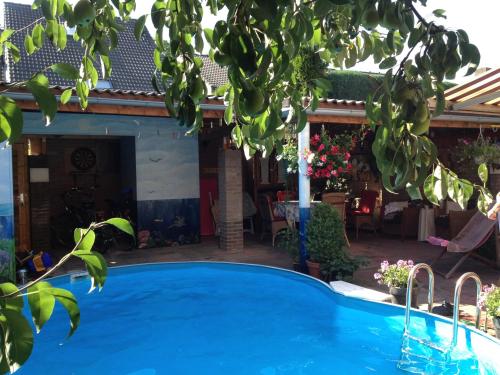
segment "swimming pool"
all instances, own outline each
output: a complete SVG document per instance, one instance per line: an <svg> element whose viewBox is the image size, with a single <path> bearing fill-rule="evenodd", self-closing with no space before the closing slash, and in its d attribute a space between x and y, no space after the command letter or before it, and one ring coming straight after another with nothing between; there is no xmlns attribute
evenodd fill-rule
<svg viewBox="0 0 500 375"><path fill-rule="evenodd" d="M35 339L35 350L19 374L122 374L145 375L168 374L372 374L406 374L397 367L401 356L401 342L405 311L400 307L348 298L335 293L324 283L293 272L261 266L221 263L194 262L190 263L167 263L111 268L103 292L88 295L89 279L79 279L71 283L68 275L52 279L53 284L70 289L78 298L81 311L81 324L74 336L65 341L69 323L63 308L56 308L53 317ZM412 342L412 359L425 358L410 365L417 371L424 369L425 373L496 374L500 366L500 343L476 331L460 327L459 351L452 355L454 363L448 367L430 366L425 357L440 358L433 351ZM412 315L412 335L427 338L443 346L450 340L452 328L449 320L417 312Z"/></svg>

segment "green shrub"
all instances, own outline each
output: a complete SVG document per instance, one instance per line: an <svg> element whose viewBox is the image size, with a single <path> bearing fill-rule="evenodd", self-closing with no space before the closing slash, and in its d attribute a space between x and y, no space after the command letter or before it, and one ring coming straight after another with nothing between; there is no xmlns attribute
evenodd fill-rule
<svg viewBox="0 0 500 375"><path fill-rule="evenodd" d="M344 235L344 224L336 209L327 204L318 204L312 211L311 218L307 226L307 246L311 261L320 263L322 273L329 279L334 275L338 278L343 278L346 274L350 275L365 263L364 259L350 256L346 250L346 243Z"/></svg>

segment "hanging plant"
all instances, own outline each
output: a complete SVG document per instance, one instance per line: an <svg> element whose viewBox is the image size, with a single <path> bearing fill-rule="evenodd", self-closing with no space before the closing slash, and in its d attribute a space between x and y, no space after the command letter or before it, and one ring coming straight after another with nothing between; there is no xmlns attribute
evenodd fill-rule
<svg viewBox="0 0 500 375"><path fill-rule="evenodd" d="M355 146L358 139L358 132L345 132L331 137L323 126L320 134L313 135L310 139L310 146L299 152L297 148L297 141L293 138L289 138L288 142L284 145L282 158L288 162L287 172L291 174L298 172L298 168L299 156L307 161L307 170L302 172L311 178L313 189L319 191L346 191L348 187L348 183L351 177L352 164L351 163L351 151Z"/></svg>

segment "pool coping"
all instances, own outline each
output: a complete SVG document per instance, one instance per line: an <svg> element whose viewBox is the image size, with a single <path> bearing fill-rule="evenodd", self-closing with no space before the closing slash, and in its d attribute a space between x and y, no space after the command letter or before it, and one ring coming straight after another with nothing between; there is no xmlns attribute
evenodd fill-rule
<svg viewBox="0 0 500 375"><path fill-rule="evenodd" d="M345 295L334 290L330 284L309 275L297 271L275 266L250 263L222 261L194 260L192 261L178 261L156 262L151 262L121 265L108 267L108 269L119 269L142 266L158 266L172 264L182 265L183 264L223 264L241 266L246 266L270 269L281 272L295 274L318 283L326 288L331 292L342 297L355 300L363 301L369 303L381 304L391 308L399 309L403 310L403 316L404 314L405 306L398 305L387 302L370 300L358 297ZM459 321L458 326L471 331L487 339L500 346L500 339L494 337L472 326L467 325ZM442 321L447 322L451 325L453 324L453 320L447 317L430 312L418 309L412 307L411 310L416 313L428 315ZM62 275L58 275L45 280L53 280L69 276L83 272L88 272L82 269L80 270L74 270Z"/></svg>

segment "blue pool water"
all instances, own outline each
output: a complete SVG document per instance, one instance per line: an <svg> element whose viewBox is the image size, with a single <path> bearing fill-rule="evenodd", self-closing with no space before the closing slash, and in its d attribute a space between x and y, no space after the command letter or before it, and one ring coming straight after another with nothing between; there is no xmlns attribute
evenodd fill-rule
<svg viewBox="0 0 500 375"><path fill-rule="evenodd" d="M32 356L19 374L128 374L132 375L181 374L252 374L267 375L290 374L406 374L397 367L400 359L404 314L403 308L348 298L334 293L324 284L293 272L258 266L215 263L168 263L164 264L111 268L105 288L99 293L88 294L89 279L81 279L71 283L68 276L53 279L53 284L70 289L78 298L81 310L81 325L73 337L64 340L70 325L62 308L56 309L53 317L36 338L36 347ZM420 373L451 374L496 374L500 366L500 343L476 331L460 327L459 349L452 356L452 365L447 367L431 366L425 356L439 359L439 355L414 343L411 368ZM412 320L412 334L445 345L450 340L451 328L450 321L421 313L414 313Z"/></svg>

